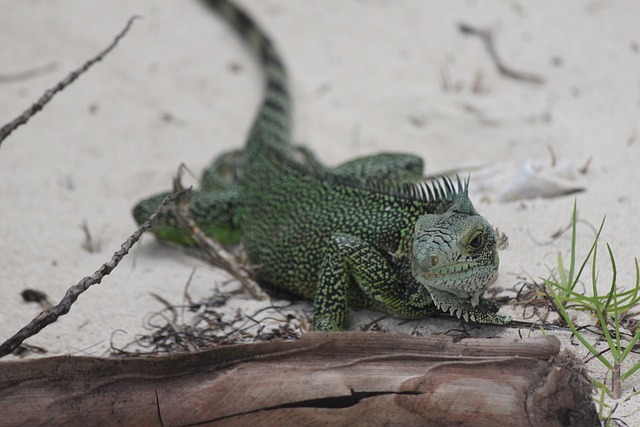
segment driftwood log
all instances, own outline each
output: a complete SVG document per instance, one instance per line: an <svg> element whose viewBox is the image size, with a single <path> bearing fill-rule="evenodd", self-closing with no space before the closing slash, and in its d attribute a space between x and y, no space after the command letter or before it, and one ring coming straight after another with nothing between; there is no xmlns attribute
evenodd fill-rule
<svg viewBox="0 0 640 427"><path fill-rule="evenodd" d="M523 340L501 339L464 339L457 342L450 337L413 337L401 334L349 332L345 333L309 333L299 340L225 346L197 353L120 359L64 356L22 361L0 362L0 425L150 425L281 426L322 425L537 426L580 426L599 425L582 364L569 356L561 354L559 340L554 337Z"/></svg>

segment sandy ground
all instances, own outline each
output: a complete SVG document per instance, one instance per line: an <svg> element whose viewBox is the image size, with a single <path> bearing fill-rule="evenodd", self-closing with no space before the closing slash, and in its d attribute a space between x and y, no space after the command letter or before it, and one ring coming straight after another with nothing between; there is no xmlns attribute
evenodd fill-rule
<svg viewBox="0 0 640 427"><path fill-rule="evenodd" d="M594 234L590 227L608 216L602 239L610 243L618 261L618 284L631 285L640 225L635 218L640 205L635 189L640 173L634 166L640 158L640 38L637 31L640 3L595 1L540 1L535 4L513 1L453 1L329 0L323 2L241 1L275 38L292 76L296 105L296 140L309 146L330 165L363 154L390 150L416 153L426 158L428 174L472 167L471 194L478 210L509 236L509 249L501 253L501 275L495 287L510 289L530 278L547 277L559 251L569 252L570 234L553 239L553 234L569 224L574 197L579 207L579 254L585 254ZM70 285L97 269L135 228L129 211L138 199L170 187L170 179L181 162L198 174L218 152L241 146L260 95L260 79L253 62L231 31L198 2L42 0L0 0L0 123L8 122L70 71L107 45L133 13L143 16L114 53L60 95L43 112L1 144L0 157L0 341L8 337L39 313L38 305L23 302L20 291L29 287L46 292L55 303ZM152 292L175 304L182 302L184 285L195 270L189 289L194 299L206 298L225 276L203 262L146 238L109 278L80 297L69 314L28 341L54 354L107 354L114 330L116 343L124 344L143 331L147 315L162 308ZM586 189L575 195L501 202L500 198L528 161L544 166L550 174L566 166L570 171L589 166L571 179L551 177L557 185ZM493 30L500 57L514 68L543 76L544 85L518 81L500 76L479 39L465 36L457 30L460 22ZM407 326L425 331L458 328L458 321L436 320ZM615 411L630 425L640 425L639 415L629 415L638 403L637 397ZM83 248L83 222L102 246L93 254ZM478 335L516 335L519 331L490 328L474 332ZM238 296L235 307L255 311L255 303L247 296ZM640 373L624 382L625 394L640 386ZM606 287L610 269L605 261L600 268L600 284ZM379 315L365 312L357 315L370 322ZM589 366L597 378L603 376L593 361ZM40 70L35 76L19 77L19 72ZM400 321L388 319L383 327L394 328Z"/></svg>

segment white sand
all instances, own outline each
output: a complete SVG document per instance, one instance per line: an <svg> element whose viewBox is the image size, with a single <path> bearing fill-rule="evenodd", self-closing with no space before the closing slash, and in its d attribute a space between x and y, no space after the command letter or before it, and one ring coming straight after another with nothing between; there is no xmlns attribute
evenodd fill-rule
<svg viewBox="0 0 640 427"><path fill-rule="evenodd" d="M635 187L640 177L640 37L637 30L640 3L567 1L511 2L362 0L358 1L290 2L279 0L241 1L274 37L291 72L297 105L296 140L314 149L322 160L332 163L383 150L408 151L425 157L429 174L475 165L488 167L472 174L472 196L479 211L509 236L510 248L501 254L501 276L495 286L511 288L525 276L547 276L559 249L566 254L570 242L568 233L553 242L550 236L569 222L574 196L499 203L496 195L525 160L549 162L549 146L559 160L581 166L592 159L588 172L579 178L586 191L577 195L580 217L594 226L607 214L603 240L610 242L618 260L619 284L631 284L640 226L636 218L640 203ZM0 16L0 76L56 63L56 69L34 78L0 83L0 123L8 122L70 71L107 45L133 13L144 16L113 54L61 94L44 111L2 143L0 153L0 341L8 337L39 313L36 305L23 302L20 293L25 288L41 289L57 302L68 287L95 270L135 228L129 212L138 199L170 187L170 179L182 161L198 174L217 152L241 146L261 92L257 68L231 31L197 2L59 0L51 2L3 1ZM146 314L163 308L150 294L154 292L177 305L192 269L197 269L190 290L195 299L206 297L224 276L209 266L172 248L161 247L148 236L110 277L81 296L69 314L27 342L47 349L49 354L106 354L113 330L124 330L116 341L122 345L140 331ZM494 29L500 57L514 68L543 75L547 83L538 85L510 80L498 74L479 39L462 36L456 26L461 22ZM103 246L97 254L82 249L84 221ZM580 254L586 251L594 234L583 224L579 225ZM439 74L446 68L457 90L444 92ZM616 416L627 416L637 404L637 398L617 409ZM625 382L625 394L640 386L640 373ZM482 73L484 93L472 93L476 74ZM515 330L487 329L474 334L513 335ZM441 330L458 328L458 321L434 321ZM599 276L604 290L609 266L604 262ZM638 414L623 419L630 425L640 425ZM251 305L250 297L238 297L241 305ZM359 313L370 321L377 314Z"/></svg>

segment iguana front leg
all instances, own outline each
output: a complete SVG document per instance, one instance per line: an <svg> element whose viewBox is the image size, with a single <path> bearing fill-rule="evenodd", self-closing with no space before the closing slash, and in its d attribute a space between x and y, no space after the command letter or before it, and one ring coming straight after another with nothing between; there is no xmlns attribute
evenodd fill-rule
<svg viewBox="0 0 640 427"><path fill-rule="evenodd" d="M315 312L312 329L322 331L332 331L345 330L347 326L349 300L358 305L398 315L404 318L414 318L425 317L437 311L429 295L422 286L412 288L399 277L396 269L377 249L361 239L347 234L335 233L327 243L319 275L314 304Z"/></svg>

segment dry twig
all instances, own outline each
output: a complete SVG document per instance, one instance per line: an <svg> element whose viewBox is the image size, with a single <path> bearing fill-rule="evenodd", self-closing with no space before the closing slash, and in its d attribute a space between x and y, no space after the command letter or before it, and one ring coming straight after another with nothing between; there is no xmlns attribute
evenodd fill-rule
<svg viewBox="0 0 640 427"><path fill-rule="evenodd" d="M0 128L0 147L3 140L7 137L18 127L28 122L28 120L40 111L59 92L63 90L77 79L81 75L87 71L91 66L100 61L115 48L119 41L124 37L131 27L134 20L140 17L134 16L130 18L125 27L114 39L109 46L91 59L86 62L79 68L72 72L55 86L47 91L33 104L18 117Z"/></svg>
<svg viewBox="0 0 640 427"><path fill-rule="evenodd" d="M461 23L459 25L459 30L464 34L478 36L484 43L491 58L495 64L499 72L504 76L518 80L539 84L544 83L544 78L536 74L517 71L504 64L498 55L495 48L492 32L489 30L479 29L467 24Z"/></svg>
<svg viewBox="0 0 640 427"><path fill-rule="evenodd" d="M129 251L134 244L138 241L144 232L150 228L153 223L170 203L185 194L188 190L183 191L171 194L166 197L156 211L121 245L121 249L115 252L110 260L102 265L93 275L85 277L75 285L68 289L66 293L60 302L49 310L44 311L19 331L13 336L0 345L0 358L10 353L22 343L26 339L36 334L45 327L54 322L60 317L68 313L76 299L91 286L100 283L104 277L110 274Z"/></svg>
<svg viewBox="0 0 640 427"><path fill-rule="evenodd" d="M14 73L0 74L0 83L7 83L15 81L19 81L37 77L46 73L53 71L57 68L57 63L50 63L43 66L37 67L30 69Z"/></svg>
<svg viewBox="0 0 640 427"><path fill-rule="evenodd" d="M216 242L204 233L190 214L188 195L179 199L176 204L176 216L179 222L183 224L192 234L193 238L212 264L222 269L238 280L246 291L253 297L258 300L263 300L267 298L267 294L262 290L255 280L252 279L248 270L242 265L238 261L236 257L225 249L222 245ZM180 170L173 183L174 191L179 191L183 189L182 185L180 181L181 175Z"/></svg>

